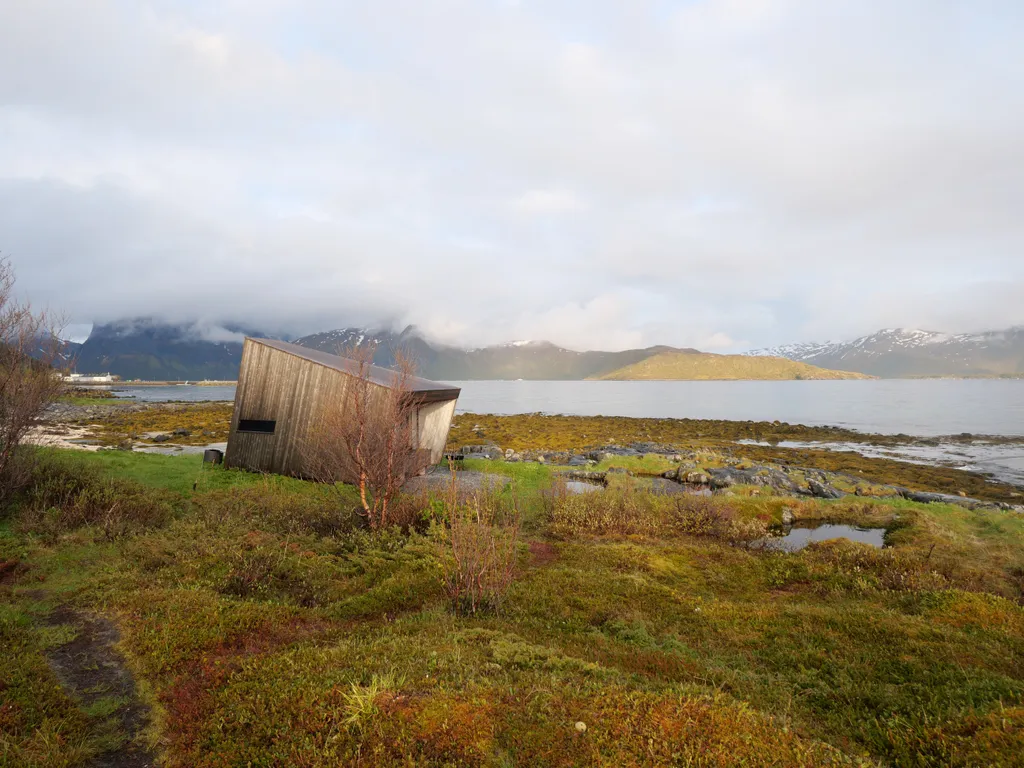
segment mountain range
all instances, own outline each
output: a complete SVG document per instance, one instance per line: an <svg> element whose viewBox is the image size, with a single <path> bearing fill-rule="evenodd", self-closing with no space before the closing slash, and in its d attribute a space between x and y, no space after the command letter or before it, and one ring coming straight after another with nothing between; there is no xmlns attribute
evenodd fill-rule
<svg viewBox="0 0 1024 768"><path fill-rule="evenodd" d="M386 366L393 364L393 350L403 349L416 360L420 375L439 380L520 379L555 380L580 380L590 378L706 378L846 378L841 371L884 377L960 375L995 375L1024 372L1024 328L977 334L953 335L893 328L849 342L791 345L753 351L746 356L710 355L693 349L658 346L614 352L569 350L546 341L515 341L493 346L467 349L428 342L413 326L399 332L348 328L318 333L291 340L305 346L334 353L356 344L376 344L375 363ZM195 324L171 325L147 318L95 326L85 343L68 345L67 351L76 355L76 370L85 373L114 373L126 380L235 380L244 336L270 337L257 329L234 326L213 329ZM780 361L752 363L758 357L784 358L815 368L784 365Z"/></svg>
<svg viewBox="0 0 1024 768"><path fill-rule="evenodd" d="M251 330L229 329L219 335L224 336L223 340L211 340L207 330L194 324L172 325L149 319L133 320L95 326L86 341L76 349L68 345L76 354L75 370L85 373L113 373L126 380L233 380L237 378L244 335L265 335Z"/></svg>
<svg viewBox="0 0 1024 768"><path fill-rule="evenodd" d="M376 344L375 363L389 367L393 362L393 350L403 349L415 360L420 374L427 378L456 381L490 379L574 380L592 377L619 369L663 352L674 351L697 353L695 349L677 350L671 347L659 346L615 352L594 351L580 352L564 349L546 341L515 341L493 346L466 349L429 343L411 327L398 334L389 332L369 332L363 329L345 329L315 334L296 339L294 343L332 353L336 353L354 345L371 343Z"/></svg>
<svg viewBox="0 0 1024 768"><path fill-rule="evenodd" d="M752 351L749 355L780 357L821 367L859 372L885 378L924 376L974 376L1018 374L1024 373L1024 325L1004 330L970 334L950 334L914 329L885 329L852 341L794 344Z"/></svg>

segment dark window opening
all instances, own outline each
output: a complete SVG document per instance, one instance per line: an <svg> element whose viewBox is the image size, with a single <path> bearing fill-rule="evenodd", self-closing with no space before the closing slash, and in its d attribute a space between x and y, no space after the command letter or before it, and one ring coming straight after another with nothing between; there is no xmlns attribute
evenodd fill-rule
<svg viewBox="0 0 1024 768"><path fill-rule="evenodd" d="M239 432L245 432L271 434L275 433L276 421L270 420L240 419L237 430Z"/></svg>

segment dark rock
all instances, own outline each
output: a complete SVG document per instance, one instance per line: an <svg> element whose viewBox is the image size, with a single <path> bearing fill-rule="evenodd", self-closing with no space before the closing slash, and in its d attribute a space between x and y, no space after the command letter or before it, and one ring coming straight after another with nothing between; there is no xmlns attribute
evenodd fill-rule
<svg viewBox="0 0 1024 768"><path fill-rule="evenodd" d="M587 471L574 470L563 473L564 477L571 480L605 484L607 480L607 473L603 472Z"/></svg>
<svg viewBox="0 0 1024 768"><path fill-rule="evenodd" d="M611 445L593 452L598 454L601 457L594 460L606 460L618 457L630 456L631 457L638 457L644 455L643 451L639 451L634 447L624 447Z"/></svg>
<svg viewBox="0 0 1024 768"><path fill-rule="evenodd" d="M684 495L688 496L699 495L711 495L711 490L705 486L695 486L683 484L660 478L651 478L650 483L650 489L652 493L656 495L669 496Z"/></svg>
<svg viewBox="0 0 1024 768"><path fill-rule="evenodd" d="M687 477L693 477L692 481L688 479L686 482L697 482L705 476L712 487L717 490L728 488L738 485L749 485L769 487L782 492L794 494L802 492L783 471L769 467L756 466L745 469L731 467L706 469L704 473L688 473Z"/></svg>
<svg viewBox="0 0 1024 768"><path fill-rule="evenodd" d="M155 443L165 443L171 441L171 436L167 434L160 434L153 437L152 440Z"/></svg>
<svg viewBox="0 0 1024 768"><path fill-rule="evenodd" d="M191 435L190 430L183 428L179 428L172 431L171 434L173 436L187 437Z"/></svg>
<svg viewBox="0 0 1024 768"><path fill-rule="evenodd" d="M710 480L710 484L714 489L719 490L729 488L736 485L751 484L753 480L754 473L747 470L739 470L729 467L724 468L710 468L706 470Z"/></svg>
<svg viewBox="0 0 1024 768"><path fill-rule="evenodd" d="M463 446L459 451L467 458L473 458L495 460L504 458L504 454L496 444L488 443L489 444L471 445Z"/></svg>
<svg viewBox="0 0 1024 768"><path fill-rule="evenodd" d="M958 495L939 493L913 491L905 488L896 488L897 494L909 500L921 503L943 503L960 506L969 509L1013 509L1009 505L992 503Z"/></svg>
<svg viewBox="0 0 1024 768"><path fill-rule="evenodd" d="M830 499L842 499L845 494L837 489L826 483L812 479L808 479L808 489L811 495L817 498Z"/></svg>

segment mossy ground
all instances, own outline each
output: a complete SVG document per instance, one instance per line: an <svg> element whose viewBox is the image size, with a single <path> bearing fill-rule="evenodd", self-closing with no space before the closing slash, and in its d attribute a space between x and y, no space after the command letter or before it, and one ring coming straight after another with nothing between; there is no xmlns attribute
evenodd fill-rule
<svg viewBox="0 0 1024 768"><path fill-rule="evenodd" d="M736 444L740 439L773 443L788 441L849 442L894 445L913 440L908 436L870 435L834 427L809 427L781 423L678 419L642 419L619 417L585 417L532 414L509 416L461 414L455 417L449 437L449 448L491 441L502 447L517 450L581 451L587 448L638 443L654 443L682 450L707 451L709 464L713 466L725 456L762 462L781 463L848 474L864 480L864 484L904 486L916 490L966 495L978 499L1015 504L1024 504L1024 490L963 470L863 456L852 451L824 450L743 444ZM617 465L635 468L619 460ZM657 470L668 469L666 462Z"/></svg>
<svg viewBox="0 0 1024 768"><path fill-rule="evenodd" d="M785 448L737 443L740 439L776 443L784 441L869 442L875 445L898 445L915 439L905 435L870 435L836 427L810 427L774 422L743 422L712 420L556 416L536 414L509 416L460 414L455 417L447 445L452 448L489 441L516 450L578 451L591 447L642 442L676 446L681 449L706 449L721 455L839 472L864 478L864 484L897 485L917 490L959 493L978 499L1016 504L1024 503L1022 489L962 470L863 456L851 451ZM128 409L112 406L104 417L81 419L80 426L91 426L92 437L105 446L115 446L127 443L153 444L152 435L187 430L189 434L173 436L174 444L203 445L227 440L233 403L201 403L197 404L162 404L143 409Z"/></svg>
<svg viewBox="0 0 1024 768"><path fill-rule="evenodd" d="M133 503L147 513L116 527L69 517L56 507L39 515L15 508L0 525L0 766L73 766L104 747L95 720L60 689L45 662L46 647L63 639L33 620L50 605L65 603L111 617L122 631L121 648L155 714L150 739L169 766L510 765L1020 765L1024 735L1024 517L948 506L856 499L830 502L738 493L726 502L735 519L769 525L787 511L798 520L823 519L887 527L886 551L838 540L790 555L731 545L719 538L663 530L649 535L592 532L584 515L565 525L552 469L535 464L469 463L513 481L525 516L518 574L499 614L457 615L442 590L438 542L426 521L415 531L369 534L351 516L352 491L201 466L198 457L50 452L53 479L92 468L101 481L139 484ZM628 478L621 487L587 497L586 505L649 504Z"/></svg>
<svg viewBox="0 0 1024 768"><path fill-rule="evenodd" d="M187 445L204 445L227 440L233 408L233 403L212 402L191 404L158 404L142 409L113 405L101 416L89 416L73 422L80 426L88 426L93 439L103 445L114 446L126 443L152 444L154 435L171 433L177 430L187 430L187 434L176 434L173 438L174 444Z"/></svg>
<svg viewBox="0 0 1024 768"><path fill-rule="evenodd" d="M115 396L111 391L86 387L73 387L68 390L59 398L59 402L65 404L89 406L100 404L114 400Z"/></svg>

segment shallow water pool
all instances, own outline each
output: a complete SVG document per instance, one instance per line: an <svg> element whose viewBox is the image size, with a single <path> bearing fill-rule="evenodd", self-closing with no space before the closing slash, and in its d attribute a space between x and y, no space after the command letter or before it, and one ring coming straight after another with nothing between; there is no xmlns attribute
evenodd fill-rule
<svg viewBox="0 0 1024 768"><path fill-rule="evenodd" d="M812 542L843 538L881 548L884 544L885 528L870 528L838 524L824 524L812 527L784 527L784 535L762 539L758 543L769 549L793 552L801 550Z"/></svg>

